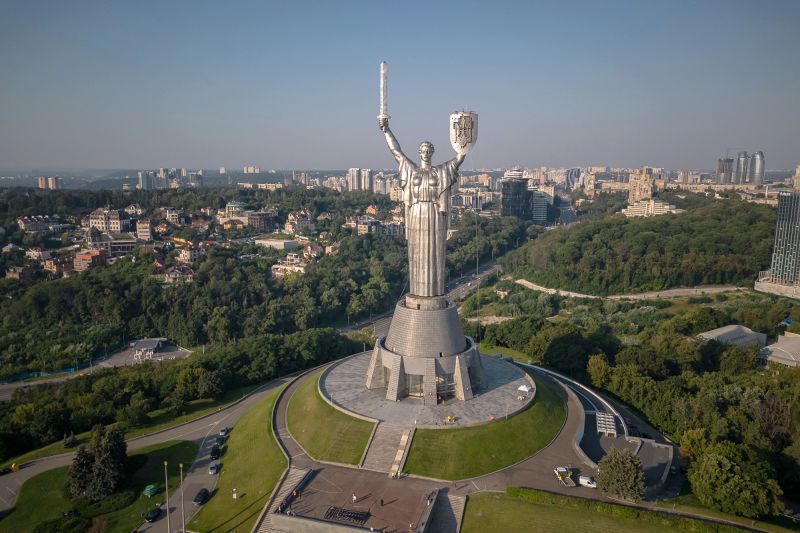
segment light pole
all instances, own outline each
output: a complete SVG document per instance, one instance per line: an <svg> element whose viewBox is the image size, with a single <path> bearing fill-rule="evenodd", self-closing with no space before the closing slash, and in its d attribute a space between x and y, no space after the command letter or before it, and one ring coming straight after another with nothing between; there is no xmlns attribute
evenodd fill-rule
<svg viewBox="0 0 800 533"><path fill-rule="evenodd" d="M186 529L185 528L185 514L184 501L183 478L184 480L183 471L183 465L181 462L179 465L180 469L180 473L181 483L180 487L181 489L181 499L182 529L182 533L185 533Z"/></svg>
<svg viewBox="0 0 800 533"><path fill-rule="evenodd" d="M164 461L165 486L165 492L166 502L165 500L167 523L167 532L170 533L171 531L170 519L169 510L169 504L168 481L167 468L168 462Z"/></svg>

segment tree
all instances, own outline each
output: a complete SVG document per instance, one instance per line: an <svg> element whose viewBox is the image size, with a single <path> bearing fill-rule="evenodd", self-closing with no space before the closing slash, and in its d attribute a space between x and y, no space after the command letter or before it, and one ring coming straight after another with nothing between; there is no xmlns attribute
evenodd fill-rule
<svg viewBox="0 0 800 533"><path fill-rule="evenodd" d="M703 428L693 428L685 431L682 435L680 441L680 454L688 461L693 461L702 455L709 445L706 430Z"/></svg>
<svg viewBox="0 0 800 533"><path fill-rule="evenodd" d="M778 515L783 507L781 500L782 492L776 480L771 479L771 469L768 463L757 459L749 449L741 445L728 442L710 445L704 454L690 466L689 479L694 494L702 503L713 509L752 518L765 515Z"/></svg>
<svg viewBox="0 0 800 533"><path fill-rule="evenodd" d="M68 489L70 494L75 498L84 496L87 488L91 481L94 465L94 456L85 446L81 446L78 451L69 470L69 478Z"/></svg>
<svg viewBox="0 0 800 533"><path fill-rule="evenodd" d="M117 412L116 418L118 422L122 422L131 426L140 426L145 424L149 420L147 415L151 408L151 403L140 390L133 395L127 405L120 408Z"/></svg>
<svg viewBox="0 0 800 533"><path fill-rule="evenodd" d="M609 382L613 371L609 365L605 354L599 354L590 356L587 366L587 372L591 379L592 384L596 387L601 388L605 388Z"/></svg>
<svg viewBox="0 0 800 533"><path fill-rule="evenodd" d="M97 426L94 431L88 446L80 448L70 468L69 485L69 492L74 498L84 497L92 501L98 501L111 495L119 486L124 479L127 459L127 449L123 433L117 428L106 429L102 426Z"/></svg>
<svg viewBox="0 0 800 533"><path fill-rule="evenodd" d="M640 459L628 450L613 449L599 462L599 471L597 477L597 484L600 489L612 495L631 500L638 500L642 498L645 488L643 467Z"/></svg>

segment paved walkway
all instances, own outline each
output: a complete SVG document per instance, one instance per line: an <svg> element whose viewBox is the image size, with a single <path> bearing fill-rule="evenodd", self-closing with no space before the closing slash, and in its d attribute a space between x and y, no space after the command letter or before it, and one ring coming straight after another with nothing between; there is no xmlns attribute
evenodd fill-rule
<svg viewBox="0 0 800 533"><path fill-rule="evenodd" d="M421 399L408 397L398 402L386 400L385 389L366 390L365 381L371 353L366 352L334 364L321 383L320 388L327 399L344 411L379 420L383 425L407 428L418 427L440 427L465 426L481 424L509 416L521 410L534 399L534 394L529 394L521 401L518 387L524 385L533 386L532 382L523 371L513 364L493 357L481 357L488 382L487 389L477 389L475 399L465 402L453 399L435 406L425 406ZM455 416L455 422L450 424L446 421L448 416Z"/></svg>
<svg viewBox="0 0 800 533"><path fill-rule="evenodd" d="M362 466L367 469L380 472L389 473L394 463L404 433L409 431L399 427L389 426L379 423L371 441L364 460Z"/></svg>
<svg viewBox="0 0 800 533"><path fill-rule="evenodd" d="M551 294L559 294L566 297L576 298L599 299L608 299L612 300L627 299L640 300L647 299L692 296L742 290L746 289L742 287L709 285L710 286L699 286L691 288L678 288L659 291L652 291L637 293L602 296L592 295L570 291L544 287L533 283L524 279L519 279L514 282L529 289Z"/></svg>

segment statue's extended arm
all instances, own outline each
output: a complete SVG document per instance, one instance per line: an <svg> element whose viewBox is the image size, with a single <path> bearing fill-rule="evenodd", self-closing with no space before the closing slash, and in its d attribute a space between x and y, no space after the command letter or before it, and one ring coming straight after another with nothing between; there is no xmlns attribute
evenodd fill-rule
<svg viewBox="0 0 800 533"><path fill-rule="evenodd" d="M388 118L381 118L379 121L379 126L384 135L390 151L395 158L399 165L406 158L402 151L398 141L391 131L388 124Z"/></svg>
<svg viewBox="0 0 800 533"><path fill-rule="evenodd" d="M453 172L451 180L449 185L452 186L458 179L459 174L458 169L465 159L466 154L459 154L448 163L453 164Z"/></svg>

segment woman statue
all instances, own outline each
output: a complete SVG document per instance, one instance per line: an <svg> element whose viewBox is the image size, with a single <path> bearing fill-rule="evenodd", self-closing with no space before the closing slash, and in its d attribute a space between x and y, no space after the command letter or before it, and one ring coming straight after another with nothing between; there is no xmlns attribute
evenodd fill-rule
<svg viewBox="0 0 800 533"><path fill-rule="evenodd" d="M450 207L450 192L458 177L458 170L465 158L465 154L457 155L454 159L437 166L432 166L431 161L434 151L432 143L425 141L419 145L420 164L416 165L403 153L397 140L389 128L388 117L380 117L379 126L384 135L390 150L398 163L405 208L405 232L408 245L410 294L417 296L433 297L445 295L446 242Z"/></svg>

